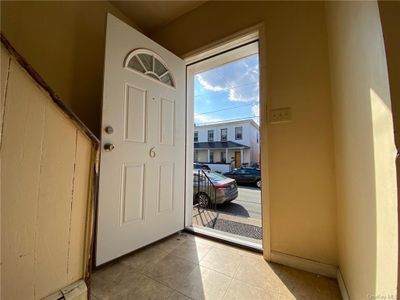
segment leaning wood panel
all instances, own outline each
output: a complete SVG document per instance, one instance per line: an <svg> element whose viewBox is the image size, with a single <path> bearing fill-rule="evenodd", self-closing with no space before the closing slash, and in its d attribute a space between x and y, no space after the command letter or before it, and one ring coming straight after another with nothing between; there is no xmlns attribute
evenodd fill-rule
<svg viewBox="0 0 400 300"><path fill-rule="evenodd" d="M90 191L90 180L89 175L91 172L90 164L92 157L92 149L90 140L85 136L81 132L77 131L76 150L76 155L74 177L72 207L70 234L70 240L68 264L68 281L73 282L84 277L85 259L85 250L83 246L85 242L87 210L87 201Z"/></svg>
<svg viewBox="0 0 400 300"><path fill-rule="evenodd" d="M35 233L37 218L37 206L39 191L40 165L42 153L42 146L44 122L45 101L41 92L31 81L29 77L12 61L10 70L3 132L4 134L1 152L2 162L1 176L2 234L2 261L3 265L2 272L2 299L31 299L34 293L35 263Z"/></svg>
<svg viewBox="0 0 400 300"><path fill-rule="evenodd" d="M6 90L5 86L6 87L8 76L10 61L10 56L6 50L2 47L1 46L0 59L0 114L0 146L2 142L3 123L4 107L4 101ZM2 267L1 252L1 245L0 247L0 284L1 282ZM0 233L1 231L1 204L0 206ZM1 156L0 158L0 171L1 169ZM1 283L0 285L0 297L1 295ZM0 195L1 193L1 183L0 185Z"/></svg>
<svg viewBox="0 0 400 300"><path fill-rule="evenodd" d="M48 295L56 290L65 286L69 283L67 273L69 240L71 213L76 143L76 129L70 121L52 103L48 102L45 109L45 120L44 137L42 148L41 174L40 179L38 209L38 215L36 235L36 265L35 267L37 274L44 274L35 278L36 295L40 298Z"/></svg>
<svg viewBox="0 0 400 300"><path fill-rule="evenodd" d="M8 56L7 81L0 81L1 93L4 97L4 106L3 139L1 145L1 262L1 299L40 299L86 277L86 267L89 261L88 248L93 232L88 225L92 223L92 198L94 160L98 145L91 135L87 135L87 129L80 128L80 122L70 113L64 113L63 109L48 91L48 85L44 91L41 84L42 80L36 80L35 73L18 54L14 52ZM2 48L1 75L3 75L3 55L7 50ZM8 49L14 51L11 46L7 45Z"/></svg>
<svg viewBox="0 0 400 300"><path fill-rule="evenodd" d="M0 100L0 141L1 144L1 129L3 122L4 106L4 102L6 90L6 86L8 77L9 66L10 62L10 56L6 50L2 47L1 46L0 65L0 87L1 91Z"/></svg>

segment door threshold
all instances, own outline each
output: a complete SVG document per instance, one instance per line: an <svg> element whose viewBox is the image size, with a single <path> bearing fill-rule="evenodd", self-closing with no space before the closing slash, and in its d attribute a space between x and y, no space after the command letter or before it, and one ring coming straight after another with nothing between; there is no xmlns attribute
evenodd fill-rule
<svg viewBox="0 0 400 300"><path fill-rule="evenodd" d="M236 237L231 234L218 231L214 229L196 227L192 226L185 227L185 231L192 233L196 235L203 236L211 239L216 240L222 243L230 245L249 250L261 253L263 253L263 249L261 244L250 241Z"/></svg>

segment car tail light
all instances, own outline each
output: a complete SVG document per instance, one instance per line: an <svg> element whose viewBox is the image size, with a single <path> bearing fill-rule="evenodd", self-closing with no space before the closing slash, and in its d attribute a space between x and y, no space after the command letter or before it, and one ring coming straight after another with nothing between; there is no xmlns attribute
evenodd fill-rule
<svg viewBox="0 0 400 300"><path fill-rule="evenodd" d="M217 189L229 189L230 187L231 186L223 185L214 185L214 188Z"/></svg>

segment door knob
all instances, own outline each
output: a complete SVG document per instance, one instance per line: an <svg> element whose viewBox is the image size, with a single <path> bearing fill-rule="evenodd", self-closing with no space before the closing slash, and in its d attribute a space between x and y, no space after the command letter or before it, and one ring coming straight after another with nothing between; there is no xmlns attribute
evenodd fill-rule
<svg viewBox="0 0 400 300"><path fill-rule="evenodd" d="M111 151L116 147L112 144L108 143L107 142L104 146L105 151L109 152L110 151Z"/></svg>

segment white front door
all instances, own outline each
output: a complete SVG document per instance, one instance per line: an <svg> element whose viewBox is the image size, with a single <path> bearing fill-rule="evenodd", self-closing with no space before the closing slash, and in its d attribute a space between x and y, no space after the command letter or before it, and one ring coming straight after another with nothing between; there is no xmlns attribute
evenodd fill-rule
<svg viewBox="0 0 400 300"><path fill-rule="evenodd" d="M113 16L108 14L107 21L103 99L102 138L98 211L96 258L97 266L151 243L184 228L185 132L185 64L181 59Z"/></svg>

